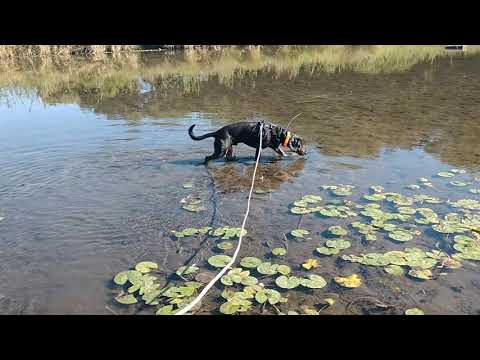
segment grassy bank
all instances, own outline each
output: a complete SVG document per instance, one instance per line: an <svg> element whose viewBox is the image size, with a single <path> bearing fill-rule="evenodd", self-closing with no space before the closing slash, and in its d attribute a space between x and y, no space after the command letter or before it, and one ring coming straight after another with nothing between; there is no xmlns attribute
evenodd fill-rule
<svg viewBox="0 0 480 360"><path fill-rule="evenodd" d="M121 93L129 93L138 91L140 84L140 78L150 83L159 91L169 91L175 88L186 94L199 92L203 82L214 81L223 86L232 86L236 82L250 81L261 72L276 78L285 77L293 80L303 72L311 76L348 71L371 74L404 72L421 63L434 63L437 58L452 56L467 56L478 53L478 48L472 47L466 54L450 53L444 50L442 46L263 46L196 47L187 46L185 51L161 53L154 56L146 56L142 53L123 51L134 50L134 46L115 46L111 45L99 46L0 46L0 88L15 91L29 92L38 95L46 102L66 100L84 94L92 94L102 98L116 96ZM91 54L93 57L73 56L75 54ZM45 56L23 56L27 54L37 55L44 54Z"/></svg>

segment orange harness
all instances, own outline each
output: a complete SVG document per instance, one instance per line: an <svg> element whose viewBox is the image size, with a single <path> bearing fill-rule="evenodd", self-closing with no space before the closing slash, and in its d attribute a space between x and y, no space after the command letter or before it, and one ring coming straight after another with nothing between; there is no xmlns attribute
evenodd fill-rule
<svg viewBox="0 0 480 360"><path fill-rule="evenodd" d="M282 144L286 149L287 147L291 137L291 134L288 130L284 141Z"/></svg>

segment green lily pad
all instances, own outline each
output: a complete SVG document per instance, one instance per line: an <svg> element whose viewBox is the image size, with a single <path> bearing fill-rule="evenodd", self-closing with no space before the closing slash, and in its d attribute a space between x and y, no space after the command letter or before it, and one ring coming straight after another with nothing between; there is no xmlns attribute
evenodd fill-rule
<svg viewBox="0 0 480 360"><path fill-rule="evenodd" d="M255 268L259 266L262 262L263 261L255 257L245 257L240 261L240 265L243 267L248 268Z"/></svg>
<svg viewBox="0 0 480 360"><path fill-rule="evenodd" d="M233 248L233 244L232 243L227 241L222 241L224 242L219 243L215 246L218 246L216 247L222 250L228 250Z"/></svg>
<svg viewBox="0 0 480 360"><path fill-rule="evenodd" d="M480 209L480 202L476 200L470 199L462 199L455 202L450 202L450 205L454 207L460 207L471 210L475 210Z"/></svg>
<svg viewBox="0 0 480 360"><path fill-rule="evenodd" d="M300 284L305 287L315 289L324 288L327 284L327 283L323 277L318 275L315 275L311 274L313 275L308 275L307 279L304 278L300 280Z"/></svg>
<svg viewBox="0 0 480 360"><path fill-rule="evenodd" d="M451 169L450 172L452 173L465 174L466 172L466 170L460 169Z"/></svg>
<svg viewBox="0 0 480 360"><path fill-rule="evenodd" d="M173 311L173 305L168 305L161 307L156 313L156 315L174 315L175 311Z"/></svg>
<svg viewBox="0 0 480 360"><path fill-rule="evenodd" d="M300 238L304 238L304 235L308 235L309 233L309 231L302 229L295 229L297 230L292 230L290 234L295 237Z"/></svg>
<svg viewBox="0 0 480 360"><path fill-rule="evenodd" d="M412 190L416 190L420 189L420 186L415 184L411 184L411 185L406 186L406 188Z"/></svg>
<svg viewBox="0 0 480 360"><path fill-rule="evenodd" d="M137 303L137 300L135 296L131 294L128 294L124 295L115 297L115 300L120 303L123 304L127 305Z"/></svg>
<svg viewBox="0 0 480 360"><path fill-rule="evenodd" d="M214 267L224 268L231 260L231 257L226 255L214 255L207 260L210 265Z"/></svg>
<svg viewBox="0 0 480 360"><path fill-rule="evenodd" d="M223 314L227 315L231 315L236 313L240 310L241 306L233 303L231 301L227 301L220 306L219 311Z"/></svg>
<svg viewBox="0 0 480 360"><path fill-rule="evenodd" d="M264 289L266 290L261 290L256 293L255 296L256 301L262 304L268 301L269 303L273 305L279 303L282 297L281 294L277 291L273 289Z"/></svg>
<svg viewBox="0 0 480 360"><path fill-rule="evenodd" d="M349 248L351 245L351 243L349 241L341 239L336 239L338 240L328 240L325 245L330 248L341 250Z"/></svg>
<svg viewBox="0 0 480 360"><path fill-rule="evenodd" d="M464 235L456 235L454 238L454 242L458 244L466 245L467 246L471 246L475 244L475 240L474 239Z"/></svg>
<svg viewBox="0 0 480 360"><path fill-rule="evenodd" d="M303 208L307 208L309 204L305 201L301 200L298 200L293 203L293 205L296 207Z"/></svg>
<svg viewBox="0 0 480 360"><path fill-rule="evenodd" d="M142 273L148 273L153 269L158 269L158 264L157 264L153 262L145 261L137 264L135 268L138 271Z"/></svg>
<svg viewBox="0 0 480 360"><path fill-rule="evenodd" d="M260 274L267 275L272 275L276 274L278 270L276 265L273 265L269 262L263 262L257 266L257 270Z"/></svg>
<svg viewBox="0 0 480 360"><path fill-rule="evenodd" d="M467 231L467 229L460 225L455 223L443 221L438 224L436 224L432 225L432 229L437 232L449 234L452 233L461 233Z"/></svg>
<svg viewBox="0 0 480 360"><path fill-rule="evenodd" d="M193 186L193 182L189 181L182 184L183 188L192 188Z"/></svg>
<svg viewBox="0 0 480 360"><path fill-rule="evenodd" d="M402 230L397 230L390 232L388 236L392 239L394 240L404 242L409 241L414 238L413 237L410 233Z"/></svg>
<svg viewBox="0 0 480 360"><path fill-rule="evenodd" d="M285 255L287 251L285 250L287 249L283 248L278 247L280 248L275 248L272 250L272 254L276 256L281 256Z"/></svg>
<svg viewBox="0 0 480 360"><path fill-rule="evenodd" d="M280 276L281 277L276 278L275 283L281 288L288 289L292 289L300 285L300 280L299 278L294 276L288 277L284 275Z"/></svg>
<svg viewBox="0 0 480 360"><path fill-rule="evenodd" d="M207 209L203 206L199 205L185 204L187 205L183 205L182 208L190 212L199 212Z"/></svg>
<svg viewBox="0 0 480 360"><path fill-rule="evenodd" d="M455 174L450 172L440 172L436 174L440 177L451 177L455 176Z"/></svg>
<svg viewBox="0 0 480 360"><path fill-rule="evenodd" d="M310 213L312 211L308 209L303 207L294 207L290 209L290 212L294 214L301 214L301 215Z"/></svg>
<svg viewBox="0 0 480 360"><path fill-rule="evenodd" d="M323 255L334 255L338 254L340 250L336 248L320 247L316 249L317 252Z"/></svg>
<svg viewBox="0 0 480 360"><path fill-rule="evenodd" d="M114 277L114 282L118 285L123 285L127 282L128 278L128 271L123 271L119 273Z"/></svg>
<svg viewBox="0 0 480 360"><path fill-rule="evenodd" d="M329 232L334 235L339 236L343 236L348 234L348 231L344 229L340 226L330 226L328 229Z"/></svg>
<svg viewBox="0 0 480 360"><path fill-rule="evenodd" d="M480 188L472 188L474 189L470 189L469 192L475 194L480 194Z"/></svg>
<svg viewBox="0 0 480 360"><path fill-rule="evenodd" d="M195 265L197 264L193 264L190 266L182 266L177 269L176 274L179 276L191 274L197 272L199 269L200 268Z"/></svg>
<svg viewBox="0 0 480 360"><path fill-rule="evenodd" d="M468 185L467 183L459 181L450 181L449 184L453 186L459 187L463 187Z"/></svg>
<svg viewBox="0 0 480 360"><path fill-rule="evenodd" d="M281 274L284 275L288 275L291 271L290 267L286 265L276 265L276 271Z"/></svg>
<svg viewBox="0 0 480 360"><path fill-rule="evenodd" d="M231 276L229 275L223 275L220 280L223 285L229 286L233 286L234 283Z"/></svg>
<svg viewBox="0 0 480 360"><path fill-rule="evenodd" d="M340 188L334 189L333 188L332 193L337 196L347 196L352 195L352 191L350 187L338 187Z"/></svg>
<svg viewBox="0 0 480 360"><path fill-rule="evenodd" d="M376 193L380 193L384 191L384 187L377 185L375 185L370 187L371 190Z"/></svg>
<svg viewBox="0 0 480 360"><path fill-rule="evenodd" d="M404 271L401 266L395 265L389 265L384 268L385 271L390 274L396 276L400 276L404 275Z"/></svg>
<svg viewBox="0 0 480 360"><path fill-rule="evenodd" d="M132 285L136 285L140 286L142 283L142 277L143 277L142 273L139 272L135 270L130 270L128 271L127 272L127 277L129 281Z"/></svg>
<svg viewBox="0 0 480 360"><path fill-rule="evenodd" d="M396 209L399 213L404 214L412 215L416 213L416 209L408 207L400 207Z"/></svg>
<svg viewBox="0 0 480 360"><path fill-rule="evenodd" d="M322 197L315 195L306 195L302 197L302 201L309 203L317 203L321 201L322 199Z"/></svg>
<svg viewBox="0 0 480 360"><path fill-rule="evenodd" d="M410 308L405 311L405 315L424 315L424 311L418 308Z"/></svg>
<svg viewBox="0 0 480 360"><path fill-rule="evenodd" d="M254 193L259 194L271 193L273 191L270 189L262 189L258 188L260 189L256 189L255 188Z"/></svg>
<svg viewBox="0 0 480 360"><path fill-rule="evenodd" d="M371 201L380 201L385 199L386 197L386 195L381 193L376 193L374 194L369 195L365 195L362 197L366 200Z"/></svg>
<svg viewBox="0 0 480 360"><path fill-rule="evenodd" d="M428 269L422 269L424 270L416 269L412 269L410 270L409 270L408 274L413 277L424 280L429 280L432 278L432 274L430 270Z"/></svg>

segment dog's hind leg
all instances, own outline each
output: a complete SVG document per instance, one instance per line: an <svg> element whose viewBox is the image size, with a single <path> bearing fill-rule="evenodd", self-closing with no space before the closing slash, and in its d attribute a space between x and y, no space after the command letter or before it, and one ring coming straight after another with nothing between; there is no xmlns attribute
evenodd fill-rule
<svg viewBox="0 0 480 360"><path fill-rule="evenodd" d="M229 161L233 161L237 158L236 157L234 154L234 149L233 145L230 145L227 150L226 153L226 159Z"/></svg>
<svg viewBox="0 0 480 360"><path fill-rule="evenodd" d="M223 141L220 141L222 140L216 138L214 142L214 152L212 155L205 157L204 165L205 164L206 164L211 160L217 159L222 157L225 156L227 149L224 145Z"/></svg>

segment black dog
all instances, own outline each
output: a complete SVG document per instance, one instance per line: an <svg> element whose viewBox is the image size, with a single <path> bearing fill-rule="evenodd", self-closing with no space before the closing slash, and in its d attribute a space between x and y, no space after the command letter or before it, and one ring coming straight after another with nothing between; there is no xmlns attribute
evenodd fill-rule
<svg viewBox="0 0 480 360"><path fill-rule="evenodd" d="M233 147L239 143L243 143L256 149L255 159L258 159L259 149L259 136L260 126L263 126L262 133L262 149L268 147L272 149L283 157L285 154L279 146L282 146L302 156L306 154L305 147L301 139L285 129L271 123L259 122L239 122L224 127L214 132L199 136L194 136L193 131L194 125L191 126L188 131L190 137L194 140L199 141L211 137L215 137L214 146L214 153L205 158L204 164L211 160L220 158L226 155L227 160L235 160Z"/></svg>

